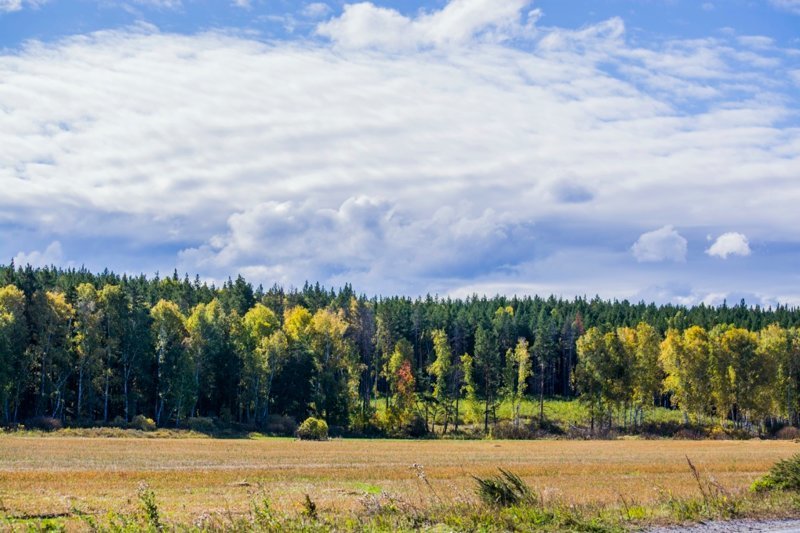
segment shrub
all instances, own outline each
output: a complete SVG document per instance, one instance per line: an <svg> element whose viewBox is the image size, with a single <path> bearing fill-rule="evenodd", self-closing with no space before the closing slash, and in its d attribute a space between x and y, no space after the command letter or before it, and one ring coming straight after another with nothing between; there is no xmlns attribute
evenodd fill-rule
<svg viewBox="0 0 800 533"><path fill-rule="evenodd" d="M779 461L772 467L767 475L755 481L750 489L757 492L769 490L777 490L800 491L800 454L797 454L787 459Z"/></svg>
<svg viewBox="0 0 800 533"><path fill-rule="evenodd" d="M685 426L676 430L674 434L673 433L673 438L677 439L686 440L699 440L704 439L709 437L708 433L704 429L697 427L689 426Z"/></svg>
<svg viewBox="0 0 800 533"><path fill-rule="evenodd" d="M428 433L428 428L425 420L423 416L415 412L408 419L403 426L402 431L405 436L416 438L425 437Z"/></svg>
<svg viewBox="0 0 800 533"><path fill-rule="evenodd" d="M135 416L132 420L130 424L130 428L137 429L143 431L154 431L156 428L156 424L154 420L145 416L140 414Z"/></svg>
<svg viewBox="0 0 800 533"><path fill-rule="evenodd" d="M352 416L349 428L341 428L341 432L338 428L330 427L330 436L344 436L373 437L386 436L388 431L391 427L375 413L363 413L359 412Z"/></svg>
<svg viewBox="0 0 800 533"><path fill-rule="evenodd" d="M286 436L288 437L294 435L297 430L297 422L293 417L284 415L269 415L264 428L267 433L276 436Z"/></svg>
<svg viewBox="0 0 800 533"><path fill-rule="evenodd" d="M328 439L328 425L324 420L310 417L303 422L297 430L297 437L302 440L318 440L320 441Z"/></svg>
<svg viewBox="0 0 800 533"><path fill-rule="evenodd" d="M213 418L208 417L191 417L186 420L186 426L192 431L203 433L213 433L216 429Z"/></svg>
<svg viewBox="0 0 800 533"><path fill-rule="evenodd" d="M795 427L791 426L786 426L779 429L775 434L775 438L783 440L793 440L800 439L800 428Z"/></svg>
<svg viewBox="0 0 800 533"><path fill-rule="evenodd" d="M32 429L50 432L62 429L63 426L61 420L53 417L43 416L36 416L25 421L24 426L28 429Z"/></svg>
<svg viewBox="0 0 800 533"><path fill-rule="evenodd" d="M110 425L110 426L118 428L123 428L126 426L126 422L123 417L122 417L118 415L113 419L111 420Z"/></svg>
<svg viewBox="0 0 800 533"><path fill-rule="evenodd" d="M537 437L534 431L522 424L515 426L511 421L501 421L490 428L490 438L494 439L509 440L516 440L533 439Z"/></svg>
<svg viewBox="0 0 800 533"><path fill-rule="evenodd" d="M476 492L480 499L487 505L498 507L508 507L516 505L525 504L531 505L536 503L537 498L525 482L517 475L501 468L499 468L500 475L486 478L473 477L477 483Z"/></svg>

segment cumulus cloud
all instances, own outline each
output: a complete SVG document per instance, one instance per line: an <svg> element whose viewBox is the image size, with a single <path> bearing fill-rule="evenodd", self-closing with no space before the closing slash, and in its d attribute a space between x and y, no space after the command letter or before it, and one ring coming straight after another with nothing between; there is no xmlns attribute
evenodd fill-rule
<svg viewBox="0 0 800 533"><path fill-rule="evenodd" d="M676 231L672 226L668 225L659 229L642 234L633 245L631 250L635 258L640 262L655 262L666 261L683 262L686 260L687 248L687 240Z"/></svg>
<svg viewBox="0 0 800 533"><path fill-rule="evenodd" d="M740 233L731 232L720 235L706 251L707 255L719 257L726 260L730 255L746 256L750 255L751 251L747 237Z"/></svg>
<svg viewBox="0 0 800 533"><path fill-rule="evenodd" d="M329 277L333 273L342 283L355 281L371 287L380 277L395 280L432 276L470 277L494 271L501 265L515 264L533 256L534 243L528 228L490 210L478 211L465 207L440 207L427 219L412 218L388 201L362 196L349 198L333 209L316 206L309 202L266 202L229 217L227 233L214 236L205 246L183 250L180 254L183 263L221 276L233 270L261 277L267 274L272 278L288 284Z"/></svg>
<svg viewBox="0 0 800 533"><path fill-rule="evenodd" d="M688 231L717 234L734 225L755 239L797 240L795 230L787 225L800 198L795 172L800 162L800 132L793 124L798 95L788 72L798 69L798 58L776 47L754 48L731 38L662 42L646 47L628 42L623 21L613 19L576 30L531 27L530 2L513 1L491 10L486 2L460 0L413 16L358 3L319 27L329 38L270 43L216 32L180 36L141 27L39 43L0 56L0 184L0 213L6 257L28 247L27 235L58 239L76 258L82 242L103 241L128 271L171 271L178 261L182 269L215 279L240 270L256 282L361 281L363 290L406 293L447 292L466 287L500 287L626 297L675 275L659 264L643 269L630 262L630 236L675 219ZM680 234L663 253L641 245L640 256L680 257ZM699 291L724 293L728 289L698 271ZM749 205L754 209L732 210L730 205ZM400 43L406 30L412 47Z"/></svg>
<svg viewBox="0 0 800 533"><path fill-rule="evenodd" d="M466 43L480 36L481 40L500 41L529 32L539 13L535 11L528 14L529 24L523 24L522 8L529 4L531 0L507 0L501 3L491 0L451 0L443 9L411 18L405 16L393 9L379 7L369 2L346 5L342 16L318 25L317 33L344 47L353 48L378 47L392 50Z"/></svg>
<svg viewBox="0 0 800 533"><path fill-rule="evenodd" d="M770 4L771 4L777 8L794 14L800 14L800 0L769 0Z"/></svg>
<svg viewBox="0 0 800 533"><path fill-rule="evenodd" d="M13 260L16 266L22 266L30 265L34 267L42 267L54 265L61 265L63 258L63 252L61 243L57 241L53 241L42 252L37 250L26 252L21 251L14 256Z"/></svg>

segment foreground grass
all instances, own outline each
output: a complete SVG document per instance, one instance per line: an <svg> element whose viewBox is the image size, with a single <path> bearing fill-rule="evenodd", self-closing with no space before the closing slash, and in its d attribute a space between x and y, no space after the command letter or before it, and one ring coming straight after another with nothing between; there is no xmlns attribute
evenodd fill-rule
<svg viewBox="0 0 800 533"><path fill-rule="evenodd" d="M137 505L100 514L88 512L76 506L68 513L57 516L0 516L0 527L10 530L59 531L81 530L119 532L153 531L409 531L585 531L600 532L637 531L657 525L679 525L702 521L744 518L773 520L800 517L800 497L797 493L747 494L730 494L725 491L708 493L703 487L704 480L698 484L700 496L679 498L669 495L661 502L649 506L629 504L623 497L617 505L568 505L562 502L544 503L539 501L506 507L459 502L442 502L433 490L427 495L436 501L425 506L384 494L363 496L361 509L356 511L321 513L315 502L306 494L298 512L282 512L274 509L269 499L261 493L252 495L249 511L241 513L227 511L205 512L191 521L181 521L165 517L162 513L156 494L146 485L139 486Z"/></svg>
<svg viewBox="0 0 800 533"><path fill-rule="evenodd" d="M410 529L442 525L455 530L532 529L612 529L652 523L722 517L792 514L800 508L791 496L753 495L746 489L775 462L796 453L800 446L788 441L672 441L668 440L564 441L457 441L334 440L329 442L305 442L288 439L221 440L213 439L111 439L105 438L0 436L0 511L6 528L50 525L88 528L92 520L110 527L128 522L141 528L139 486L142 482L153 492L162 522L185 529L195 524L209 529ZM475 494L473 477L495 474L498 466L519 474L536 493L541 504L499 511L481 505ZM710 498L703 495L687 463L687 455L702 474ZM305 509L306 494L314 504L314 514Z"/></svg>

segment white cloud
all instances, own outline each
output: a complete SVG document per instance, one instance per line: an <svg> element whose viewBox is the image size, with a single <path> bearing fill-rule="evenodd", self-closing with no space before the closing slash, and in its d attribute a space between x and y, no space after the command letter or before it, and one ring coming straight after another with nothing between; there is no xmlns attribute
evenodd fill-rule
<svg viewBox="0 0 800 533"><path fill-rule="evenodd" d="M671 226L668 225L661 228L641 235L632 247L632 252L637 261L642 262L655 262L666 261L683 262L686 260L687 248L687 240L682 236Z"/></svg>
<svg viewBox="0 0 800 533"><path fill-rule="evenodd" d="M50 0L0 0L0 14L19 11L26 7L35 8L39 8Z"/></svg>
<svg viewBox="0 0 800 533"><path fill-rule="evenodd" d="M306 5L303 9L301 13L305 16L309 18L322 18L330 13L331 9L327 4L320 2L314 2Z"/></svg>
<svg viewBox="0 0 800 533"><path fill-rule="evenodd" d="M11 12L18 11L22 9L22 0L0 0L0 13L5 12Z"/></svg>
<svg viewBox="0 0 800 533"><path fill-rule="evenodd" d="M800 14L800 0L769 0L770 3L777 8L788 12L796 14Z"/></svg>
<svg viewBox="0 0 800 533"><path fill-rule="evenodd" d="M229 217L227 233L212 237L206 245L181 251L182 264L221 276L232 271L247 273L260 277L268 273L272 278L288 284L329 277L333 271L341 283L359 281L361 286L370 285L387 277L393 280L442 275L458 277L484 273L495 268L489 259L505 263L516 263L532 255L533 243L523 227L490 209L477 211L466 206L438 208L429 219L410 219L389 202L364 196L350 197L334 209L316 206L309 202L266 202Z"/></svg>
<svg viewBox="0 0 800 533"><path fill-rule="evenodd" d="M240 8L246 9L250 9L252 6L252 0L233 0L233 5Z"/></svg>
<svg viewBox="0 0 800 533"><path fill-rule="evenodd" d="M137 4L153 7L160 9L177 9L182 7L182 0L132 0Z"/></svg>
<svg viewBox="0 0 800 533"><path fill-rule="evenodd" d="M732 255L747 256L751 254L751 251L747 237L740 233L731 232L720 235L706 251L707 255L719 257L725 259Z"/></svg>
<svg viewBox="0 0 800 533"><path fill-rule="evenodd" d="M343 16L320 24L317 29L318 34L328 38L338 45L348 48L383 48L392 50L411 49L422 47L465 44L476 38L497 42L532 31L532 26L523 24L521 11L531 0L506 0L498 4L495 0L452 0L440 11L423 14L416 18L409 18L392 9L379 7L369 2L345 5ZM532 11L528 17L531 25L538 17L538 11Z"/></svg>
<svg viewBox="0 0 800 533"><path fill-rule="evenodd" d="M30 265L34 267L42 267L54 265L61 265L63 258L63 250L60 242L54 241L47 246L43 251L35 251L25 252L21 251L14 256L13 260L16 266L23 266Z"/></svg>
<svg viewBox="0 0 800 533"><path fill-rule="evenodd" d="M31 234L60 242L77 258L83 242L102 242L127 270L171 271L177 260L189 273L224 277L236 270L251 274L255 282L360 282L359 287L372 292L445 292L462 287L524 287L530 278L558 293L630 296L678 275L669 263L644 269L630 262L630 242L619 238L678 219L690 239L736 227L754 239L796 242L800 237L786 221L794 216L799 199L800 130L796 126L797 94L789 73L798 62L776 47L754 49L730 38L661 42L645 48L628 42L622 20L614 19L577 30L529 27L528 2L508 2L496 10L471 10L480 3L454 2L444 9L407 17L392 11L375 15L391 26L387 46L376 45L378 31L367 23L362 36L352 32L352 13L327 21L337 29L330 38L267 43L228 34L171 35L141 28L79 36L0 55L0 223L4 229L0 254L8 257L28 247ZM683 280L699 294L732 292L724 282L698 271L696 280ZM783 289L776 287L741 287L757 295ZM746 51L762 59L744 62L737 54ZM414 46L397 44L406 29ZM371 17L378 7L360 4ZM502 39L523 34L525 42ZM740 286L741 277L723 281Z"/></svg>

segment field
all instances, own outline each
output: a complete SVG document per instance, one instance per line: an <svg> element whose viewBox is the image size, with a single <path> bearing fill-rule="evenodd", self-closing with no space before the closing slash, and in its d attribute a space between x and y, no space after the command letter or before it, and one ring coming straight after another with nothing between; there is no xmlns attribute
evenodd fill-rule
<svg viewBox="0 0 800 533"><path fill-rule="evenodd" d="M268 498L273 508L292 513L300 511L306 493L317 505L320 516L358 512L370 496L385 494L417 507L439 504L477 503L472 475L493 474L499 466L517 473L550 504L652 506L664 501L665 494L673 498L698 496L698 486L687 464L687 455L704 475L712 478L732 493L742 492L775 462L800 451L798 443L783 441L701 441L643 440L583 441L334 440L326 442L308 442L285 439L174 439L31 437L8 435L0 437L0 511L10 517L69 516L75 509L92 514L136 508L138 485L145 481L154 492L164 517L189 524L204 512L235 516L247 513L254 498Z"/></svg>

